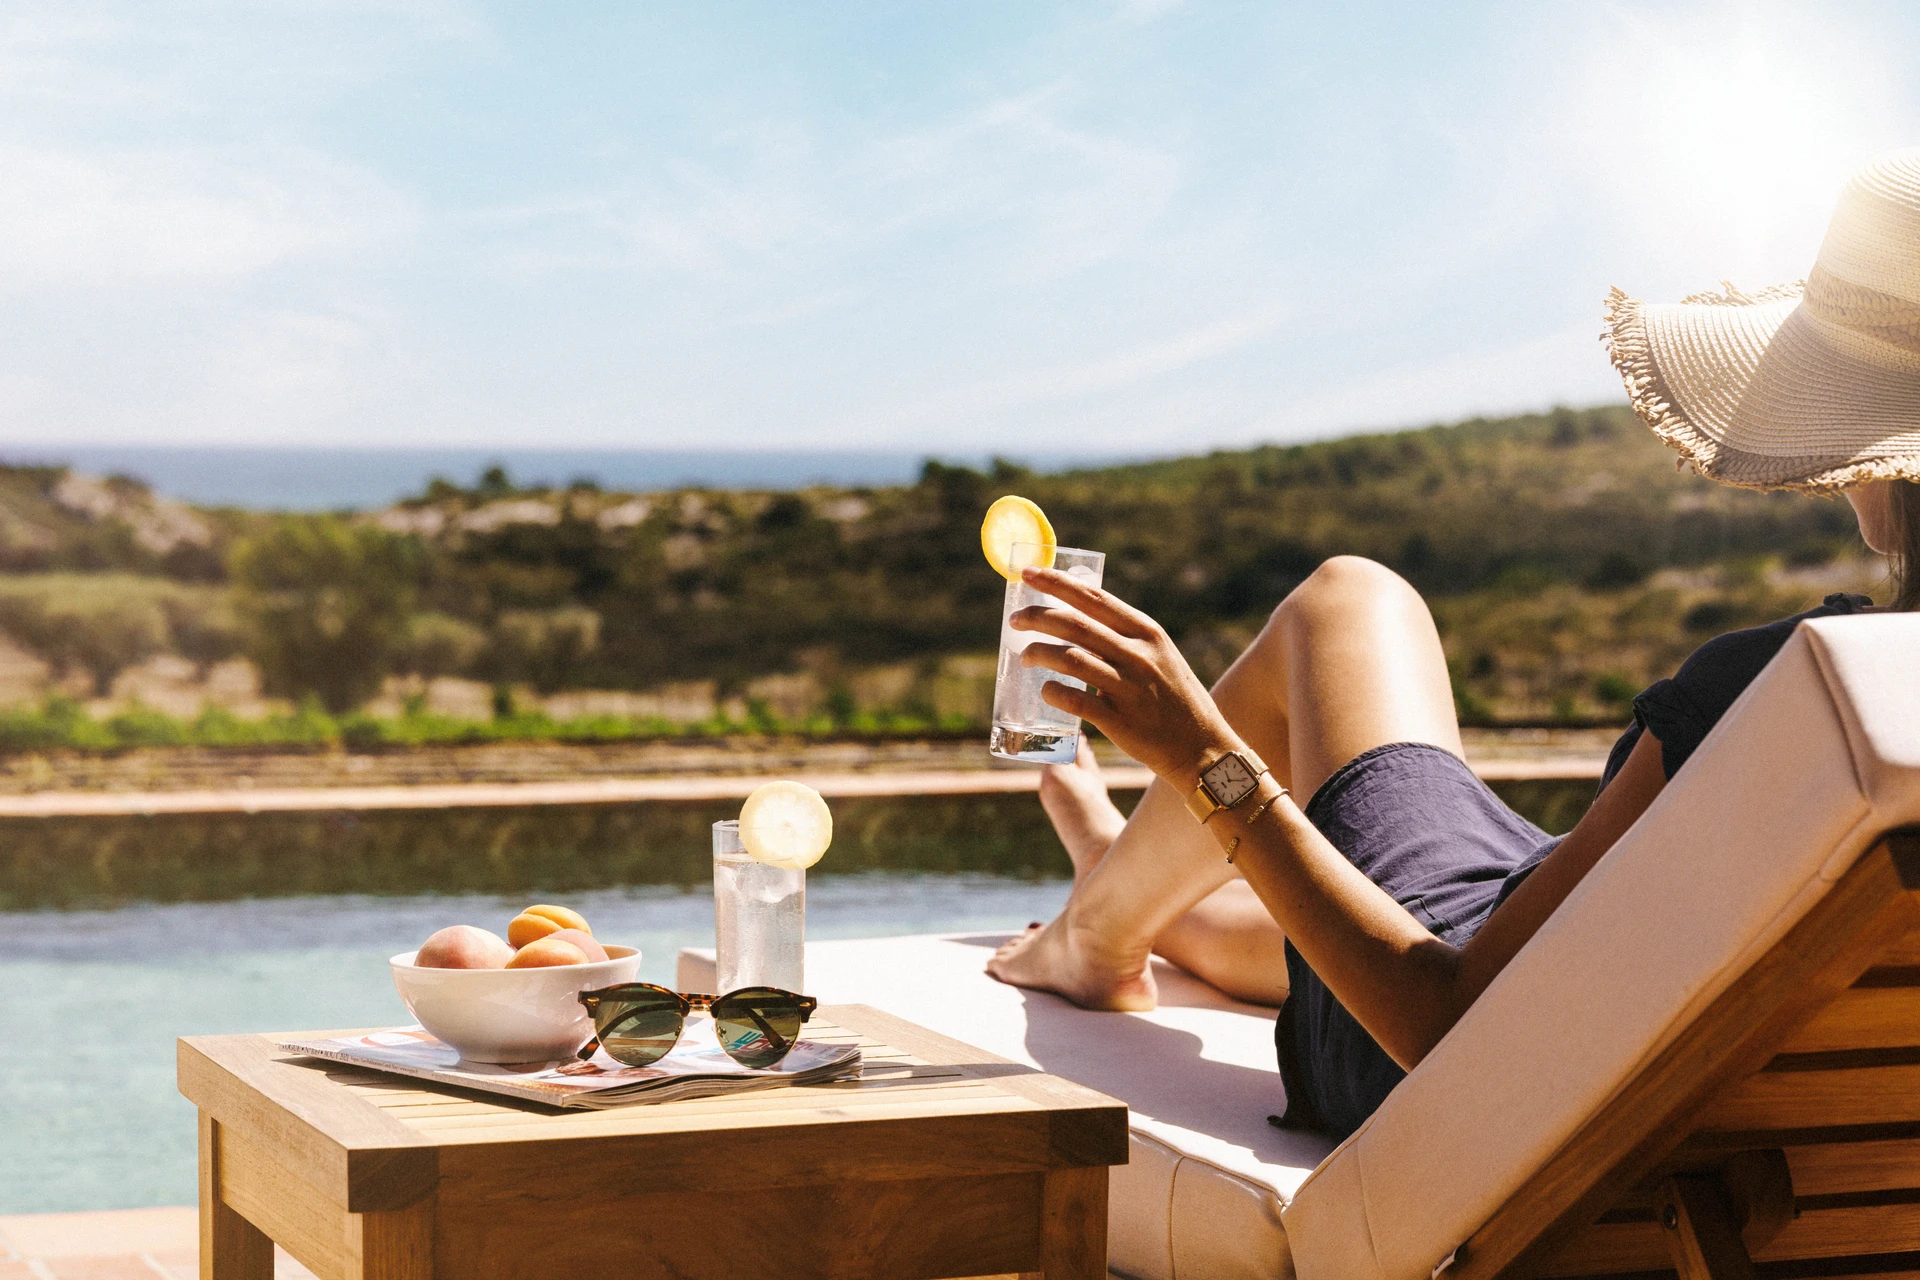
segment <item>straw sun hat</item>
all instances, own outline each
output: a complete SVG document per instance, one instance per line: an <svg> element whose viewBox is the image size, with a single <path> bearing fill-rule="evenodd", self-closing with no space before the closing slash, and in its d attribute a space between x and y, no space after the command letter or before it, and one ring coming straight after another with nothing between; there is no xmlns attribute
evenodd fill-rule
<svg viewBox="0 0 1920 1280"><path fill-rule="evenodd" d="M1604 338L1640 417L1700 475L1738 487L1826 492L1869 481L1901 478L1920 481L1920 148L1882 156L1855 173L1843 193L1808 279L1747 294L1726 285L1725 292L1697 295L1677 304L1646 303L1612 290Z"/></svg>

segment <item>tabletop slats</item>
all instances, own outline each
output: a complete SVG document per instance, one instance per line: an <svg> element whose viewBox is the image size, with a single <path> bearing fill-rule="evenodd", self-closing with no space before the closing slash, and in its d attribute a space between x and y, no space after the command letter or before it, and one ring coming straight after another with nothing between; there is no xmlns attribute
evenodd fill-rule
<svg viewBox="0 0 1920 1280"><path fill-rule="evenodd" d="M329 1063L322 1069L328 1081L431 1143L464 1145L535 1140L680 1133L712 1129L839 1123L849 1119L876 1120L1043 1110L1030 1096L995 1082L1007 1064L935 1062L818 1016L803 1033L806 1040L831 1044L857 1044L863 1052L860 1078L803 1086L776 1086L663 1103L637 1102L603 1110L554 1110L472 1090L438 1087L411 1078L383 1075L374 1070Z"/></svg>
<svg viewBox="0 0 1920 1280"><path fill-rule="evenodd" d="M415 1132L434 1131L435 1140L447 1140L446 1130L478 1126L545 1132L575 1128L587 1122L634 1132L663 1131L677 1127L682 1117L706 1124L751 1113L780 1113L805 1124L817 1112L820 1119L843 1119L856 1109L864 1115L870 1107L922 1104L943 1106L963 1098L1003 1099L1015 1109L1031 1109L1035 1104L991 1083L962 1079L890 1090L858 1089L781 1089L690 1100L653 1107L645 1118L634 1117L632 1108L563 1111L557 1114L503 1110L444 1115L418 1115L413 1108L395 1114L395 1118Z"/></svg>
<svg viewBox="0 0 1920 1280"><path fill-rule="evenodd" d="M795 1129L856 1119L869 1121L1035 1112L1045 1109L1028 1100L997 1092L979 1096L947 1097L894 1104L877 1103L853 1113L832 1114L821 1108L728 1113L722 1126L714 1115L679 1114L666 1118L642 1131L620 1123L617 1117L602 1113L556 1117L554 1126L532 1133L524 1125L448 1127L422 1121L418 1131L442 1147L526 1141L537 1136L540 1140L687 1133L711 1133L718 1129L735 1130L766 1127Z"/></svg>
<svg viewBox="0 0 1920 1280"><path fill-rule="evenodd" d="M877 1096L882 1091L929 1087L936 1083L969 1079L959 1073L934 1067L911 1069L913 1074L756 1091L683 1101L680 1105L689 1107L775 1095L809 1100L799 1105L845 1105L845 1095ZM490 1102L478 1097L423 1090L369 1092L365 1100L406 1124L424 1115L482 1114L505 1117L521 1116L532 1122L555 1118L547 1111L531 1112L507 1103Z"/></svg>

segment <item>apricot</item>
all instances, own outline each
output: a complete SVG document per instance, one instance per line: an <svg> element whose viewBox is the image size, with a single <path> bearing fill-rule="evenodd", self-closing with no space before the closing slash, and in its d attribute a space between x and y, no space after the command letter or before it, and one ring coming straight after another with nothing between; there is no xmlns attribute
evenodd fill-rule
<svg viewBox="0 0 1920 1280"><path fill-rule="evenodd" d="M557 966L589 963L588 953L571 941L552 937L543 937L535 940L520 948L503 967L510 969Z"/></svg>
<svg viewBox="0 0 1920 1280"><path fill-rule="evenodd" d="M563 929L548 935L545 941L564 940L578 947L588 955L590 962L602 962L609 958L603 946L588 933L575 929Z"/></svg>
<svg viewBox="0 0 1920 1280"><path fill-rule="evenodd" d="M576 929L590 935L591 930L584 918L568 908L547 904L538 904L527 908L510 922L508 928L508 940L516 949L563 929Z"/></svg>
<svg viewBox="0 0 1920 1280"><path fill-rule="evenodd" d="M418 949L414 962L418 967L469 969L505 967L514 955L514 949L504 940L487 930L467 925L455 925L437 931Z"/></svg>

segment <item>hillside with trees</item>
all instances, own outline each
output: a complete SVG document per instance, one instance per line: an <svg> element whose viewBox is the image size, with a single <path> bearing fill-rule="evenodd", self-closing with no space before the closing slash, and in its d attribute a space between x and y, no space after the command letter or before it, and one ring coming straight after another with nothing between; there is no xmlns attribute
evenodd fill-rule
<svg viewBox="0 0 1920 1280"><path fill-rule="evenodd" d="M1683 471L1626 409L1609 406L1043 476L1003 463L983 472L929 461L915 484L889 488L609 493L590 485L525 489L495 468L469 487L444 480L382 512L293 515L188 508L156 498L135 480L87 478L58 468L0 468L0 700L12 701L13 737L87 705L98 722L158 724L134 677L168 661L184 686L217 670L253 672L256 717L447 719L447 690L481 690L454 719L597 723L604 733L734 728L905 731L978 722L1003 586L978 552L980 513L1001 493L1021 492L1047 509L1063 542L1108 553L1107 585L1162 619L1205 674L1218 674L1282 596L1330 554L1362 553L1395 567L1431 598L1444 630L1463 714L1484 722L1618 719L1628 697L1712 633L1791 612L1838 588L1871 589L1881 569L1862 550L1844 502L1724 489ZM215 707L221 725L248 716Z"/></svg>

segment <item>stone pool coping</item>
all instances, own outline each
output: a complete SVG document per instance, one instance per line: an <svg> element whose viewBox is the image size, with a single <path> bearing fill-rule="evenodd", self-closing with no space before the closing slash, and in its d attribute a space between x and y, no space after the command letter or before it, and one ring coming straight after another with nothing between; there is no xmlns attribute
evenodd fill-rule
<svg viewBox="0 0 1920 1280"><path fill-rule="evenodd" d="M115 792L48 791L0 796L0 818L383 810L710 801L743 798L770 778L754 774L663 778L594 779L560 782L492 783ZM1040 771L1029 769L790 774L830 798L1017 793L1037 791ZM1605 757L1582 756L1556 759L1470 759L1477 774L1487 781L1599 779ZM1108 766L1104 771L1109 787L1120 790L1144 790L1152 775L1140 766Z"/></svg>

